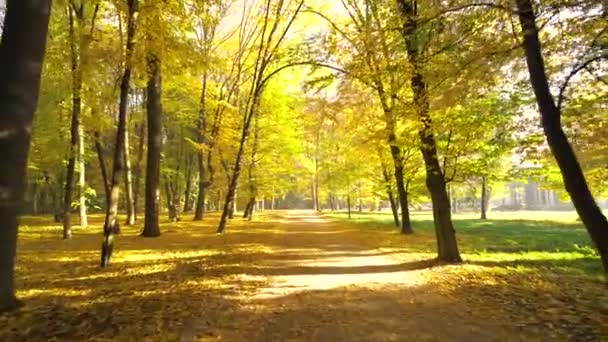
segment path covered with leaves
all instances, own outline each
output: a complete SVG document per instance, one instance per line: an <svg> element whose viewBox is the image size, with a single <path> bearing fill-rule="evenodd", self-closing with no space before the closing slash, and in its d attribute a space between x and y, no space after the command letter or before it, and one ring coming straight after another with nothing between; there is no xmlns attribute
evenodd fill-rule
<svg viewBox="0 0 608 342"><path fill-rule="evenodd" d="M27 306L14 313L0 316L0 340L131 340L179 340L276 341L280 340L313 341L518 340L558 338L595 341L608 337L608 287L595 277L564 273L548 268L531 268L523 262L507 264L473 261L458 266L438 265L433 262L432 236L426 233L405 237L395 232L320 218L308 212L283 212L263 215L259 222L234 221L225 235L214 234L216 219L212 218L203 223L184 222L163 225L163 236L157 239L145 239L137 236L137 229L128 229L118 238L116 256L112 267L102 271L98 266L98 249L101 241L100 222L85 230L76 229L72 241L60 241L59 228L46 220L28 217L20 235L17 287Z"/></svg>

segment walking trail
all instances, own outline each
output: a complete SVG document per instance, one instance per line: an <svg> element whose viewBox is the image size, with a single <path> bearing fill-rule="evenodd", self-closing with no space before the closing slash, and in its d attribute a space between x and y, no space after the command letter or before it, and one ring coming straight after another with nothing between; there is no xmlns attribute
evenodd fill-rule
<svg viewBox="0 0 608 342"><path fill-rule="evenodd" d="M269 229L260 233L265 245L273 249L242 276L265 280L264 285L242 300L242 305L251 316L247 330L240 326L238 330L225 329L217 334L227 340L293 341L407 341L418 340L441 341L449 340L472 341L510 340L524 339L520 332L508 326L508 322L489 319L486 314L437 292L434 286L426 283L425 274L430 262L426 260L406 260L378 250L371 246L369 236L363 231L327 221L308 212L290 211L277 219Z"/></svg>

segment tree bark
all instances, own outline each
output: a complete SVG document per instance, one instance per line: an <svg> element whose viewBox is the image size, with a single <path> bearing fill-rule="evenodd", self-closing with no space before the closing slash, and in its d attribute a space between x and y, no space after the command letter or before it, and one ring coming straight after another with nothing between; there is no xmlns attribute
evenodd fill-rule
<svg viewBox="0 0 608 342"><path fill-rule="evenodd" d="M183 211L186 212L190 212L192 209L192 202L191 198L192 188L192 168L193 160L191 155L187 157L186 174L186 183L184 195L184 206Z"/></svg>
<svg viewBox="0 0 608 342"><path fill-rule="evenodd" d="M525 52L531 83L541 115L542 124L547 141L560 169L565 187L571 199L578 214L586 228L600 255L604 270L608 275L608 221L597 204L589 188L582 169L561 125L561 112L555 102L550 89L543 58L541 45L538 35L538 29L536 23L536 17L530 0L516 0L518 11L519 20L522 27L523 45Z"/></svg>
<svg viewBox="0 0 608 342"><path fill-rule="evenodd" d="M95 142L95 146L103 182L106 202L106 208L109 204L110 200L110 183L105 160L104 156L103 147L101 141L101 136L99 131L95 131L94 134Z"/></svg>
<svg viewBox="0 0 608 342"><path fill-rule="evenodd" d="M87 214L86 191L87 188L86 183L85 169L86 165L85 156L84 138L84 134L82 125L79 125L79 132L78 156L79 168L79 210L80 226L85 229L88 225Z"/></svg>
<svg viewBox="0 0 608 342"><path fill-rule="evenodd" d="M480 205L481 211L481 215L480 219L483 220L487 220L487 211L488 197L487 180L485 176L482 176L482 180L481 199Z"/></svg>
<svg viewBox="0 0 608 342"><path fill-rule="evenodd" d="M206 182L207 178L204 155L203 149L201 145L201 149L197 152L197 158L199 174L199 186L194 218L195 221L203 220L204 216L207 184ZM199 144L203 145L206 144L205 137L207 122L207 107L206 109L207 101L207 72L204 72L203 78L200 103L200 107L198 125L198 140Z"/></svg>
<svg viewBox="0 0 608 342"><path fill-rule="evenodd" d="M28 0L8 0L0 51L0 155L2 159L0 166L0 312L9 311L20 306L21 302L16 299L14 287L14 262L16 251L18 228L18 217L23 200L29 147L31 138L31 127L38 100L41 74L45 50L51 4L51 1Z"/></svg>
<svg viewBox="0 0 608 342"><path fill-rule="evenodd" d="M240 142L232 175L227 192L226 199L223 212L218 226L217 233L223 233L225 230L227 219L230 214L230 207L232 206L233 210L237 208L234 202L236 197L236 190L242 166L243 155L244 155L246 143L250 134L251 121L255 115L256 117L262 94L262 89L260 86L253 95L252 104L245 120Z"/></svg>
<svg viewBox="0 0 608 342"><path fill-rule="evenodd" d="M384 164L384 162L382 166L383 168L383 174L384 180L386 184L386 190L390 205L394 221L396 227L400 227L399 215L398 210L397 204L392 190L391 182L391 178Z"/></svg>
<svg viewBox="0 0 608 342"><path fill-rule="evenodd" d="M101 253L101 267L107 267L110 263L113 250L114 236L120 230L118 222L118 208L120 197L120 182L123 175L125 158L124 154L125 138L128 114L128 101L132 68L132 57L135 44L136 20L136 13L138 10L138 0L128 0L128 22L124 72L121 80L118 124L114 154L113 172L110 185L110 200L107 208L104 226L104 236Z"/></svg>
<svg viewBox="0 0 608 342"><path fill-rule="evenodd" d="M138 136L139 140L138 143L136 164L135 165L133 174L134 178L133 201L134 213L135 221L137 221L140 200L141 188L141 182L143 168L142 165L143 164L146 129L146 125L142 122L139 126L138 131ZM147 108L147 99L145 105Z"/></svg>
<svg viewBox="0 0 608 342"><path fill-rule="evenodd" d="M451 216L450 200L446 190L446 182L438 158L437 146L433 131L432 121L429 111L429 101L427 95L427 87L425 79L421 72L419 62L420 53L418 43L416 39L418 16L418 5L417 1L398 0L399 10L403 18L402 34L405 42L409 62L412 67L412 73L410 81L413 93L414 104L422 127L419 133L421 145L420 149L425 163L426 173L426 183L431 196L433 207L433 215L438 248L438 259L447 262L461 262L462 260L459 252Z"/></svg>
<svg viewBox="0 0 608 342"><path fill-rule="evenodd" d="M413 234L409 212L408 195L404 179L404 167L401 149L394 144L396 138L392 132L390 140L392 141L390 148L394 163L395 173L395 177L398 193L398 197L401 210L401 232L406 235Z"/></svg>
<svg viewBox="0 0 608 342"><path fill-rule="evenodd" d="M245 217L250 221L253 217L254 211L256 203L256 199L258 190L256 177L257 161L258 156L257 156L259 144L259 117L257 114L254 119L255 122L254 127L254 138L252 150L251 155L251 159L248 172L249 180L250 193L250 197L248 207L245 212Z"/></svg>
<svg viewBox="0 0 608 342"><path fill-rule="evenodd" d="M70 2L67 7L69 22L70 50L72 86L72 113L70 133L70 144L66 174L63 204L63 239L70 239L72 234L71 231L71 221L72 203L75 179L76 155L79 148L81 119L80 117L82 108L81 92L82 88L82 75L81 62L79 54L79 41L76 31L76 20L81 22L80 18L75 19L74 16L78 16L82 15L82 6L79 13L73 13L76 11Z"/></svg>
<svg viewBox="0 0 608 342"><path fill-rule="evenodd" d="M353 218L351 216L351 201L350 192L347 196L347 205L348 219L349 219Z"/></svg>
<svg viewBox="0 0 608 342"><path fill-rule="evenodd" d="M125 195L127 214L127 218L125 224L131 226L135 224L135 212L133 192L133 184L132 171L130 159L130 150L128 116L128 111L127 113L127 122L125 127L124 138L124 149L125 183Z"/></svg>
<svg viewBox="0 0 608 342"><path fill-rule="evenodd" d="M147 87L147 110L148 142L145 185L145 217L144 228L141 235L145 237L156 237L160 236L159 220L160 208L160 178L162 143L162 108L161 97L162 83L160 62L156 56L151 55L148 59L148 69L149 77Z"/></svg>

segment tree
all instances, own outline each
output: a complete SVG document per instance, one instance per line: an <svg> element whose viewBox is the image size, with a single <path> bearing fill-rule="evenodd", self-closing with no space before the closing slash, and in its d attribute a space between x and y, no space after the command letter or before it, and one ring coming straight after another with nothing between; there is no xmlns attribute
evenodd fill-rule
<svg viewBox="0 0 608 342"><path fill-rule="evenodd" d="M135 39L137 14L139 5L138 0L127 0L128 14L128 21L124 68L120 88L120 98L118 118L118 125L114 150L114 160L112 177L111 177L109 202L106 209L106 217L104 225L104 237L102 245L101 258L101 268L110 265L113 248L114 236L119 230L118 217L118 210L120 190L120 182L123 176L125 159L124 152L128 113L128 99L130 87Z"/></svg>
<svg viewBox="0 0 608 342"><path fill-rule="evenodd" d="M552 95L546 71L535 13L530 0L516 0L518 15L522 31L523 43L531 84L534 91L541 116L542 124L547 141L560 169L565 187L574 205L579 216L584 224L599 252L605 272L608 273L608 221L595 201L587 183L584 173L562 127L561 121L563 94L561 90L557 103ZM600 56L607 58L604 51ZM565 89L568 81L560 88ZM579 71L575 67L573 74Z"/></svg>
<svg viewBox="0 0 608 342"><path fill-rule="evenodd" d="M14 281L14 261L16 250L18 227L18 219L25 187L26 170L31 134L31 126L38 99L41 73L45 50L51 5L51 1L23 0L8 0L0 49L0 133L0 154L4 160L0 164L0 312L11 310L19 306L20 302L15 298Z"/></svg>
<svg viewBox="0 0 608 342"><path fill-rule="evenodd" d="M446 188L446 184L443 172L439 163L437 148L432 121L429 111L430 107L427 91L427 83L421 71L420 44L416 39L418 32L418 1L398 0L398 7L403 20L402 33L412 70L410 81L413 94L414 106L422 126L419 132L420 138L420 147L426 168L427 184L433 204L433 213L438 250L438 256L439 260L450 262L460 262L461 258L458 248L451 216L450 201Z"/></svg>
<svg viewBox="0 0 608 342"><path fill-rule="evenodd" d="M300 0L286 2L281 0L276 3L269 0L263 5L262 12L264 17L256 49L253 73L243 115L243 124L239 146L229 184L222 214L217 231L219 233L224 233L228 217L232 207L241 171L244 153L251 131L251 123L258 112L264 89L269 79L285 67L279 67L273 71L268 69L277 61L279 50L291 27L301 10L304 2Z"/></svg>
<svg viewBox="0 0 608 342"><path fill-rule="evenodd" d="M148 133L148 142L146 174L145 195L145 221L142 236L149 237L155 237L160 235L159 223L160 203L160 172L162 141L162 116L161 93L161 76L160 63L158 59L154 54L150 53L148 58L149 68L149 77L147 89L147 111Z"/></svg>
<svg viewBox="0 0 608 342"><path fill-rule="evenodd" d="M78 159L79 183L79 193L80 227L87 227L87 216L85 191L86 187L84 151L84 134L82 123L83 70L87 57L87 52L95 25L99 4L92 6L90 33L87 27L87 14L89 6L82 2L71 0L67 7L69 26L70 52L72 84L72 115L70 133L71 137L66 174L63 208L63 239L71 239L71 223L72 197L76 167L76 159Z"/></svg>

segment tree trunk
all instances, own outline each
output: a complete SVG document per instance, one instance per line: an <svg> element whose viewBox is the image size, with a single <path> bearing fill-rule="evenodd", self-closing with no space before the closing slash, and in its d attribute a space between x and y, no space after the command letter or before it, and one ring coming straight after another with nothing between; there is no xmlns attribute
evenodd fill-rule
<svg viewBox="0 0 608 342"><path fill-rule="evenodd" d="M201 145L199 152L198 150L197 156L199 175L199 188L195 210L194 220L197 221L203 220L205 208L205 201L207 185L206 181L207 177L203 150ZM203 145L206 143L205 136L207 121L207 74L205 71L203 78L200 102L200 107L198 125L198 140L199 144Z"/></svg>
<svg viewBox="0 0 608 342"><path fill-rule="evenodd" d="M249 200L245 209L243 217L249 219L247 220L252 220L255 207L256 203L256 201L255 197L251 197Z"/></svg>
<svg viewBox="0 0 608 342"><path fill-rule="evenodd" d="M259 144L259 117L257 114L254 119L255 122L254 127L254 138L251 156L251 159L248 172L250 192L250 196L248 207L245 212L245 217L250 221L253 217L254 211L256 203L256 199L258 190L257 185L257 180L255 174L257 167L257 155Z"/></svg>
<svg viewBox="0 0 608 342"><path fill-rule="evenodd" d="M81 124L79 127L79 142L78 147L79 151L78 155L79 169L79 209L80 226L85 229L88 225L87 215L86 192L87 187L86 184L85 168L86 166L85 158L84 137L84 133Z"/></svg>
<svg viewBox="0 0 608 342"><path fill-rule="evenodd" d="M184 206L183 211L186 212L190 212L192 209L192 202L191 198L192 188L192 168L193 160L191 155L187 157L186 174L186 183L184 195L185 197L184 202Z"/></svg>
<svg viewBox="0 0 608 342"><path fill-rule="evenodd" d="M349 193L347 196L347 205L348 219L349 219L353 218L351 216L351 198Z"/></svg>
<svg viewBox="0 0 608 342"><path fill-rule="evenodd" d="M519 20L522 27L523 42L531 83L536 97L542 120L542 124L547 141L560 169L566 190L570 196L578 214L586 228L600 255L604 271L608 274L608 221L597 204L589 188L581 167L561 125L561 113L555 102L551 93L546 73L542 51L535 19L535 14L530 0L516 0L518 11Z"/></svg>
<svg viewBox="0 0 608 342"><path fill-rule="evenodd" d="M396 139L393 132L390 139L392 142L390 147L391 153L394 163L395 173L395 177L398 193L398 197L401 210L401 232L408 235L413 233L413 231L409 214L409 209L408 196L404 179L404 169L401 149L394 143Z"/></svg>
<svg viewBox="0 0 608 342"><path fill-rule="evenodd" d="M144 228L141 235L145 237L156 237L160 236L159 220L160 206L160 176L162 144L162 120L161 85L162 83L160 62L157 57L152 55L148 59L148 69L149 77L147 87L147 111L148 141L146 171L145 188L145 217Z"/></svg>
<svg viewBox="0 0 608 342"><path fill-rule="evenodd" d="M402 34L405 41L409 62L412 67L410 83L412 88L415 107L422 127L419 133L421 145L420 147L426 170L426 183L432 198L434 222L438 248L438 259L447 262L462 262L458 248L451 216L450 200L446 190L446 182L438 158L437 147L433 131L432 121L429 112L429 101L427 95L427 86L419 64L419 42L416 38L418 29L418 4L415 0L411 3L405 0L398 0L399 9L404 20Z"/></svg>
<svg viewBox="0 0 608 342"><path fill-rule="evenodd" d="M165 176L165 188L167 204L168 213L168 217L171 222L177 222L177 213L175 209L175 195L173 191L173 189L171 185L171 179L167 176Z"/></svg>
<svg viewBox="0 0 608 342"><path fill-rule="evenodd" d="M312 200L313 209L316 213L317 212L319 211L317 194L316 179L316 175L313 175L311 180Z"/></svg>
<svg viewBox="0 0 608 342"><path fill-rule="evenodd" d="M79 54L79 44L76 29L76 21L74 17L75 13L73 6L69 5L68 8L70 48L72 87L72 115L70 133L71 134L64 193L63 208L63 239L71 239L71 221L72 203L75 179L76 155L79 149L81 118L82 102L81 98L82 88L82 75L81 62ZM76 15L81 15L77 12Z"/></svg>
<svg viewBox="0 0 608 342"><path fill-rule="evenodd" d="M103 149L101 141L101 137L99 131L95 131L94 134L95 142L95 146L99 164L103 182L106 202L106 209L109 204L110 200L110 183L104 156Z"/></svg>
<svg viewBox="0 0 608 342"><path fill-rule="evenodd" d="M387 170L384 165L382 165L383 169L383 174L384 180L386 184L386 189L394 221L396 227L400 227L399 215L396 200L395 200L391 185L391 178Z"/></svg>
<svg viewBox="0 0 608 342"><path fill-rule="evenodd" d="M481 215L480 219L483 220L487 220L487 212L488 196L487 181L485 176L482 176L482 180L481 199L480 205L481 211Z"/></svg>
<svg viewBox="0 0 608 342"><path fill-rule="evenodd" d="M127 214L127 218L125 224L131 226L135 224L135 212L133 192L133 185L131 168L130 155L130 150L128 116L128 111L127 113L127 123L125 127L124 138L124 147L125 183L125 195Z"/></svg>
<svg viewBox="0 0 608 342"><path fill-rule="evenodd" d="M137 152L137 157L136 162L133 173L134 177L133 204L134 210L134 216L136 222L139 208L141 189L141 182L143 168L142 165L143 164L145 139L146 131L146 125L142 121L138 128L138 139L139 137ZM143 96L146 98L146 108L147 106L147 96Z"/></svg>
<svg viewBox="0 0 608 342"><path fill-rule="evenodd" d="M0 51L0 133L0 155L2 159L0 166L0 312L9 311L20 306L20 302L15 298L14 281L14 262L16 251L18 228L18 218L24 195L31 126L38 99L41 73L45 50L51 3L50 1L27 0L8 0Z"/></svg>
<svg viewBox="0 0 608 342"><path fill-rule="evenodd" d="M253 95L252 104L244 124L241 138L235 162L233 173L228 187L226 199L223 212L219 224L217 231L219 233L224 233L229 213L230 206L232 203L234 210L236 206L234 202L236 197L236 190L242 166L242 161L245 150L246 143L250 134L251 121L255 115L256 117L262 94L262 90L260 87Z"/></svg>
<svg viewBox="0 0 608 342"><path fill-rule="evenodd" d="M114 234L120 231L118 220L118 208L120 197L120 182L123 175L125 158L124 154L125 148L125 135L127 127L129 90L132 71L132 57L135 43L136 21L136 13L138 10L138 0L127 0L129 13L128 18L127 41L124 72L121 80L118 125L114 154L113 172L110 187L110 200L107 208L104 226L104 236L101 253L101 267L109 266L113 250Z"/></svg>

